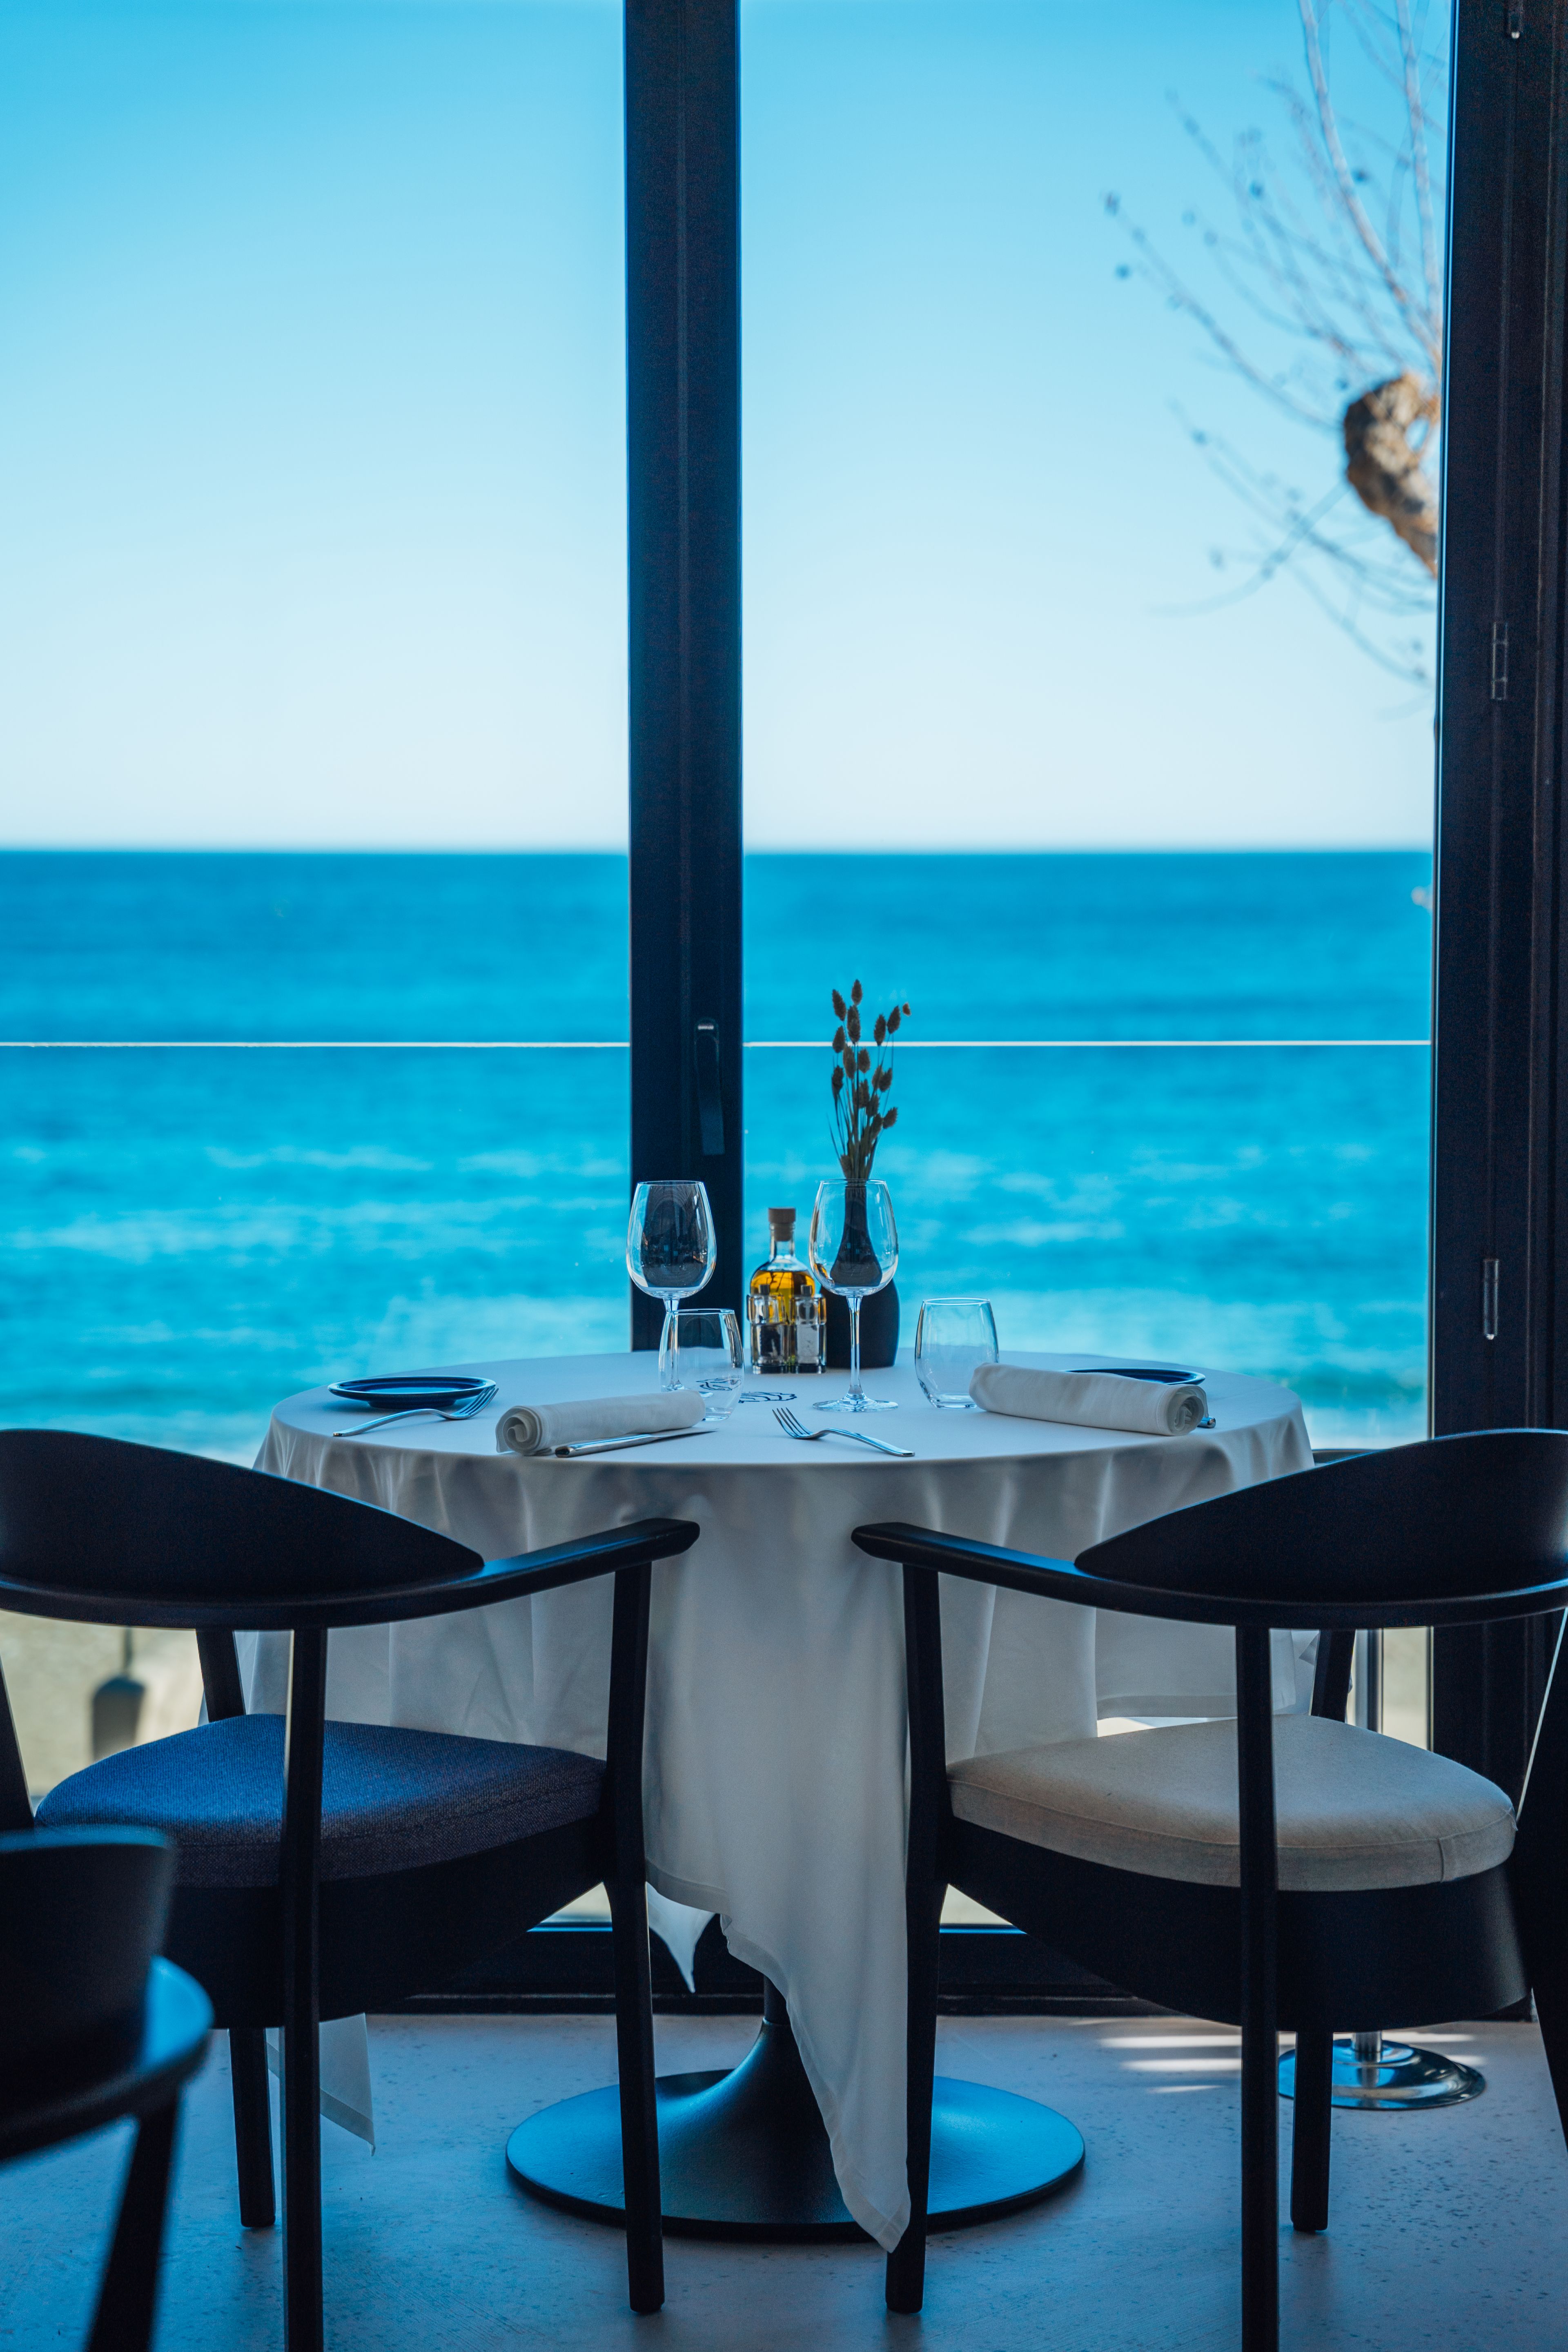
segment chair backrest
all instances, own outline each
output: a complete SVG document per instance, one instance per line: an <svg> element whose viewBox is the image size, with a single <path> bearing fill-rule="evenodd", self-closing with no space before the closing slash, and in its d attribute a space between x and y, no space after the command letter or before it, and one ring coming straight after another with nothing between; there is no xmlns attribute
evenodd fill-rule
<svg viewBox="0 0 1568 2352"><path fill-rule="evenodd" d="M1523 1429L1457 1435L1364 1454L1261 1483L1156 1518L1086 1550L1077 1563L1086 1570L1150 1588L1240 1597L1401 1605L1418 1601L1477 1599L1549 1583L1563 1575L1568 1542L1568 1432Z"/></svg>
<svg viewBox="0 0 1568 2352"><path fill-rule="evenodd" d="M81 1615L87 1601L99 1622L176 1622L181 1602L222 1608L233 1624L244 1625L246 1600L276 1603L447 1581L471 1574L480 1563L468 1549L400 1517L334 1493L218 1461L78 1433L0 1431L0 1599L6 1584L23 1589L29 1598L5 1601L42 1614Z"/></svg>
<svg viewBox="0 0 1568 2352"><path fill-rule="evenodd" d="M26 1832L0 1837L0 2112L28 2103L83 2065L104 2069L134 2052L150 1963L163 1941L174 1878L174 1852L167 1840L150 1831L129 1827Z"/></svg>

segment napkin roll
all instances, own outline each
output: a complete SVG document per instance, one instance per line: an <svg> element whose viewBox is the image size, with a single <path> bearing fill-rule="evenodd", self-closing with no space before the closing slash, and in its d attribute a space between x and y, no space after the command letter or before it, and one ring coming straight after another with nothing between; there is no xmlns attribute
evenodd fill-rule
<svg viewBox="0 0 1568 2352"><path fill-rule="evenodd" d="M496 1427L496 1450L531 1455L562 1445L658 1432L676 1432L694 1426L705 1418L705 1400L698 1393L681 1391L623 1397L509 1407L500 1413Z"/></svg>
<svg viewBox="0 0 1568 2352"><path fill-rule="evenodd" d="M1173 1437L1188 1433L1208 1417L1208 1404L1204 1388L1196 1382L1169 1384L1129 1378L1111 1371L1071 1372L998 1363L980 1366L972 1378L969 1392L973 1402L988 1412Z"/></svg>

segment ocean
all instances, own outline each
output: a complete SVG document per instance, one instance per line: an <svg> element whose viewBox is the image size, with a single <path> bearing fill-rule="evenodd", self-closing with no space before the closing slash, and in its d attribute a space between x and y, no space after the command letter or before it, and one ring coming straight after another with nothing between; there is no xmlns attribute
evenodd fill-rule
<svg viewBox="0 0 1568 2352"><path fill-rule="evenodd" d="M250 1459L274 1399L322 1379L446 1360L626 1345L628 1296L622 1255L628 1189L626 860L615 855L0 854L0 1424L74 1426ZM900 1121L878 1159L900 1218L906 1343L921 1296L982 1293L993 1299L1003 1345L1145 1354L1278 1376L1301 1393L1315 1442L1392 1441L1424 1430L1429 1054L1430 856L1396 851L981 856L767 855L747 860L746 1066L747 1267L766 1253L765 1207L793 1199L805 1217L828 1150L830 991L861 978L872 1004L911 1003L895 1076ZM536 1052L453 1050L498 1039L538 1041Z"/></svg>

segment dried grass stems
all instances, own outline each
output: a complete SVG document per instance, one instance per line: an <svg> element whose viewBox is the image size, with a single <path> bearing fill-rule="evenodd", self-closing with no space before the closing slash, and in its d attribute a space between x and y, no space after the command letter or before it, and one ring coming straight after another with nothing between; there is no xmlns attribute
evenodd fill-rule
<svg viewBox="0 0 1568 2352"><path fill-rule="evenodd" d="M831 1080L832 1128L840 1168L845 1179L868 1180L879 1139L897 1123L898 1110L889 1100L893 1076L892 1039L911 1011L909 1003L895 1003L887 1014L877 1013L871 1027L869 1045L864 1041L862 1013L863 988L857 978L847 1001L835 989L831 1001L838 1024L831 1042L835 1059Z"/></svg>

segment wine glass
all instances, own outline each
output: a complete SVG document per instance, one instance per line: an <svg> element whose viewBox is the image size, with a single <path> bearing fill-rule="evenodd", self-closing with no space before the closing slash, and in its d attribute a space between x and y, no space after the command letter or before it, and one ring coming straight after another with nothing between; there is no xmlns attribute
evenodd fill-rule
<svg viewBox="0 0 1568 2352"><path fill-rule="evenodd" d="M808 1250L810 1267L825 1288L849 1301L851 1329L850 1383L843 1398L824 1402L818 1409L855 1412L895 1409L895 1401L869 1398L863 1390L860 1373L859 1315L862 1299L885 1286L896 1273L899 1252L897 1233L888 1185L880 1180L825 1180L819 1184L809 1229Z"/></svg>
<svg viewBox="0 0 1568 2352"><path fill-rule="evenodd" d="M986 1299L926 1299L920 1309L914 1349L915 1368L921 1389L933 1406L974 1410L968 1390L972 1374L981 1365L998 1361L998 1347L993 1309Z"/></svg>
<svg viewBox="0 0 1568 2352"><path fill-rule="evenodd" d="M745 1358L739 1319L733 1309L678 1309L673 1318L673 1346L678 1386L701 1393L709 1419L727 1419L740 1401Z"/></svg>
<svg viewBox="0 0 1568 2352"><path fill-rule="evenodd" d="M670 1391L679 1386L672 1325L678 1303L700 1291L710 1278L716 1264L717 1247L712 1214L704 1183L691 1180L657 1180L637 1184L627 1230L626 1264L632 1281L646 1293L662 1299L666 1312L659 1349L659 1387Z"/></svg>

